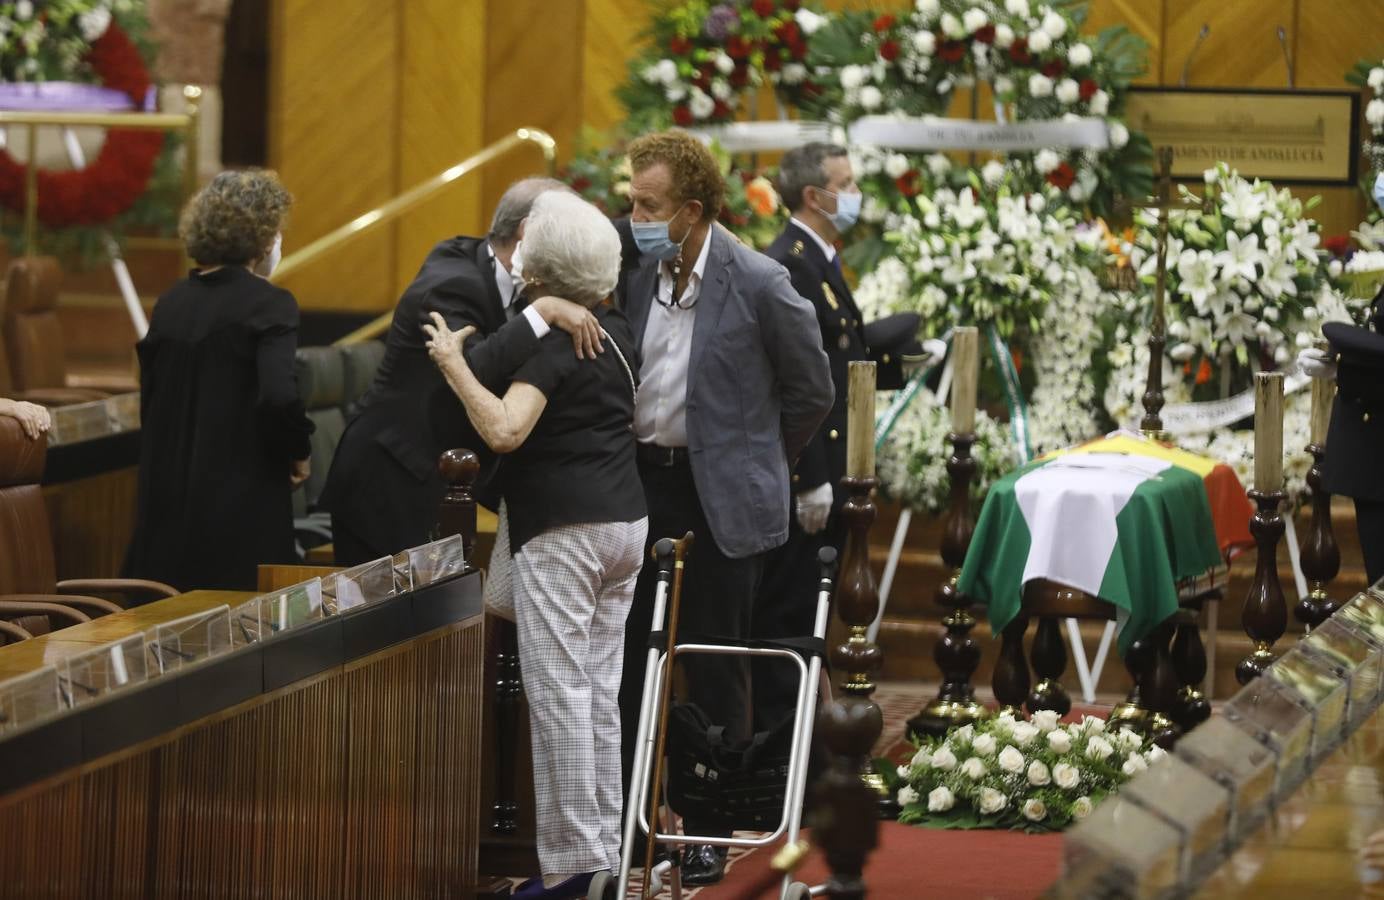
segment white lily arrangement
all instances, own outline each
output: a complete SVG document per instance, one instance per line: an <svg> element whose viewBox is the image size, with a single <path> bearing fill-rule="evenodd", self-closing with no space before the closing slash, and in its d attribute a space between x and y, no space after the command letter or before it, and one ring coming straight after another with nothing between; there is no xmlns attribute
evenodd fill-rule
<svg viewBox="0 0 1384 900"><path fill-rule="evenodd" d="M901 808L900 822L943 828L1011 828L1034 832L1057 831L1087 816L1103 799L1167 754L1128 727L1111 732L1103 719L1087 716L1081 722L1063 725L1054 711L1037 711L1026 721L1006 713L948 731L946 737L921 741L911 761L888 773Z"/></svg>

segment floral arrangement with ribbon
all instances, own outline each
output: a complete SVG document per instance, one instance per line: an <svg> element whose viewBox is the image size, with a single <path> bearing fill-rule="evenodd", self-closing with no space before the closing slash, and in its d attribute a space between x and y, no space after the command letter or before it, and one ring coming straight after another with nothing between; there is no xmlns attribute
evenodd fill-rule
<svg viewBox="0 0 1384 900"><path fill-rule="evenodd" d="M1369 167L1366 177L1366 194L1370 193L1377 173L1384 171L1384 60L1359 60L1346 75L1347 82L1368 90L1372 96L1365 106L1365 117L1369 131L1363 143L1363 152Z"/></svg>
<svg viewBox="0 0 1384 900"><path fill-rule="evenodd" d="M676 125L686 127L732 122L747 97L765 83L773 85L780 101L793 107L822 90L805 63L813 34L827 19L804 0L685 0L667 11L654 16L648 37L651 47L630 64L631 78L618 94L632 115L629 125L635 133Z"/></svg>
<svg viewBox="0 0 1384 900"><path fill-rule="evenodd" d="M1124 28L1111 28L1094 37L1078 33L1086 15L1084 5L1050 5L1023 0L919 0L908 14L850 12L830 20L814 37L809 63L813 71L831 70L836 78L825 81L823 90L807 100L807 107L821 115L847 122L864 115L899 113L910 116L945 115L956 89L991 83L1003 117L1016 121L1100 117L1108 122L1110 145L1106 151L1049 149L1010 155L1010 161L1027 175L1030 188L1044 182L1063 191L1070 202L1107 213L1115 195L1142 195L1152 186L1151 149L1145 137L1131 133L1121 118L1127 86L1144 70L1144 44Z"/></svg>
<svg viewBox="0 0 1384 900"><path fill-rule="evenodd" d="M902 809L900 822L942 828L1008 828L1036 832L1058 831L1088 815L1102 800L1167 754L1128 727L1111 732L1103 719L1087 716L1079 723L1063 725L1055 711L1038 711L1026 722L1007 712L951 730L943 737L921 741L910 762L886 772Z"/></svg>

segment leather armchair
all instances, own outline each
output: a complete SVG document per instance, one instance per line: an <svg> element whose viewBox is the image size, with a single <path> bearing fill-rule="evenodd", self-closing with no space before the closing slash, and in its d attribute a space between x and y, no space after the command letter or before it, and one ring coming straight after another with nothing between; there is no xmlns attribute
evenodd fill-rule
<svg viewBox="0 0 1384 900"><path fill-rule="evenodd" d="M122 609L122 605L93 593L132 599L168 597L179 593L175 588L158 582L130 579L80 579L57 582L49 519L40 486L46 455L46 439L32 441L25 437L18 423L9 417L0 417L0 618L19 622L20 626L31 633L36 620L46 620L48 628L63 627Z"/></svg>

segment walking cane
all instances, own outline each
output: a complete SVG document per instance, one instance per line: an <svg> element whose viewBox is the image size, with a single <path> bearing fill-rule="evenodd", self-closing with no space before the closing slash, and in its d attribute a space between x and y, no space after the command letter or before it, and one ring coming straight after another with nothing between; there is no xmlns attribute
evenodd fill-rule
<svg viewBox="0 0 1384 900"><path fill-rule="evenodd" d="M667 634L666 655L661 688L652 777L650 783L649 821L650 831L645 849L645 880L641 892L646 900L652 895L648 891L653 880L646 874L652 872L659 818L660 789L663 772L672 684L674 654L679 615L684 562L693 545L694 535L690 531L681 540L674 542L674 567L670 607L666 628Z"/></svg>

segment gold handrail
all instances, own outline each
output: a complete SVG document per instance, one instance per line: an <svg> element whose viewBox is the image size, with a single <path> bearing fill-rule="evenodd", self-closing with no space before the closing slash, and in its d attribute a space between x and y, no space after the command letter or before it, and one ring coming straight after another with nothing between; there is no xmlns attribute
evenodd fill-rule
<svg viewBox="0 0 1384 900"><path fill-rule="evenodd" d="M537 128L523 127L484 148L480 151L316 240L286 256L274 270L273 280L278 281L371 230L395 220L451 183L513 149L526 143L537 145L543 154L551 172L556 158L556 142L547 132ZM337 344L359 343L377 336L387 328L392 315L391 311L338 340Z"/></svg>
<svg viewBox="0 0 1384 900"><path fill-rule="evenodd" d="M33 257L36 252L38 193L37 184L37 129L44 126L81 127L91 126L168 131L181 131L185 132L184 187L184 201L191 197L197 187L198 157L198 125L202 87L189 84L183 87L186 113L21 111L0 110L0 126L26 126L26 143L24 233L25 256Z"/></svg>

